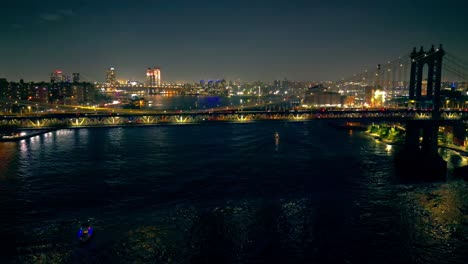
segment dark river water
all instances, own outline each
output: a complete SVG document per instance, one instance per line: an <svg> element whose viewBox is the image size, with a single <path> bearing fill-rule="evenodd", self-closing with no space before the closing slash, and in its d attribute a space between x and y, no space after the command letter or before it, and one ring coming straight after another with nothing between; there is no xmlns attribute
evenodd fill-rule
<svg viewBox="0 0 468 264"><path fill-rule="evenodd" d="M271 110L291 109L295 106L300 105L301 100L296 96L287 97L276 95L267 95L259 97L253 96L199 96L177 95L163 96L165 95L145 95L143 105L136 107L137 109L148 110L166 110L170 111L179 110L201 110L224 109L227 107L231 109L248 109ZM113 100L122 100L133 98L133 99L140 98L135 94L115 94Z"/></svg>
<svg viewBox="0 0 468 264"><path fill-rule="evenodd" d="M324 121L288 123L279 121L244 124L175 125L165 126L61 130L13 143L0 143L0 231L3 237L0 262L25 263L468 263L468 193L466 182L454 179L437 183L402 184L396 179L392 160L397 149L371 139L361 132L333 129ZM90 219L96 234L87 244L79 244L76 235L81 222ZM466 157L451 158L459 163L466 162ZM274 133L279 132L279 139L275 140Z"/></svg>

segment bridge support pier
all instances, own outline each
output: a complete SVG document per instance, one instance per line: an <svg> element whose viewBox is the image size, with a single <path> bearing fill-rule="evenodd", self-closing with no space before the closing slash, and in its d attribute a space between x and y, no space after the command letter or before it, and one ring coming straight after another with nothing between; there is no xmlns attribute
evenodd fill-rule
<svg viewBox="0 0 468 264"><path fill-rule="evenodd" d="M412 120L407 123L405 145L402 151L395 157L397 172L403 179L410 180L442 180L446 178L447 172L447 163L438 155L438 132L440 116L440 104L441 100L440 96L442 60L445 53L441 46L436 50L433 45L426 53L422 46L418 53L415 47L410 55L411 62L411 68L409 94L410 102L416 103L418 109L422 103L426 103L430 100L433 106L432 117L430 120ZM424 97L422 92L423 70L425 64L427 64L429 69L428 75L427 92Z"/></svg>
<svg viewBox="0 0 468 264"><path fill-rule="evenodd" d="M407 123L406 131L405 146L395 158L396 166L398 175L401 179L413 181L440 180L445 180L447 173L447 164L438 153L438 130L439 126L437 122L433 120L415 120Z"/></svg>

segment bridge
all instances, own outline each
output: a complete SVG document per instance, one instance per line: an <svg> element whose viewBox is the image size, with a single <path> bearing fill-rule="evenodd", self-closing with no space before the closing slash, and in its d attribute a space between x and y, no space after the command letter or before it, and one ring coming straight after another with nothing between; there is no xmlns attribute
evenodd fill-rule
<svg viewBox="0 0 468 264"><path fill-rule="evenodd" d="M403 123L411 121L428 121L433 120L433 112L429 110L385 109L374 109L334 110L318 109L316 110L296 110L274 111L180 111L169 111L149 112L141 111L122 113L58 113L32 114L20 116L0 116L0 126L5 127L30 128L40 129L41 128L69 128L113 126L126 126L172 124L196 124L218 122L241 122L245 123L263 121L307 121L320 119L329 120L358 121L389 122L396 122ZM455 109L441 111L436 115L439 117L437 123L441 125L463 124L468 125L468 110L459 110Z"/></svg>

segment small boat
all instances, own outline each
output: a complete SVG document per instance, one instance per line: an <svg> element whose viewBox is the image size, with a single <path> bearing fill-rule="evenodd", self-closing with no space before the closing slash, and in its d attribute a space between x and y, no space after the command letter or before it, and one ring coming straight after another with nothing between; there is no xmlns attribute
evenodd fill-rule
<svg viewBox="0 0 468 264"><path fill-rule="evenodd" d="M92 238L93 232L93 227L92 229L91 225L82 225L82 226L78 232L78 238L81 243L84 243L88 241Z"/></svg>

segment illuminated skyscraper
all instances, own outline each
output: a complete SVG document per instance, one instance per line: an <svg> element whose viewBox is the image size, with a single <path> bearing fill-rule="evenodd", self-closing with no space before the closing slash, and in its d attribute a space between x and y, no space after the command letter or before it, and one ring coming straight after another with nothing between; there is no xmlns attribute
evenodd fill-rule
<svg viewBox="0 0 468 264"><path fill-rule="evenodd" d="M161 73L160 68L156 67L152 68L148 68L146 72L146 84L149 86L153 87L157 87L161 86Z"/></svg>
<svg viewBox="0 0 468 264"><path fill-rule="evenodd" d="M115 69L113 68L109 68L106 73L106 81L107 85L114 85L118 82L116 82L116 78Z"/></svg>
<svg viewBox="0 0 468 264"><path fill-rule="evenodd" d="M51 83L56 83L63 82L64 80L63 72L61 70L57 70L51 73Z"/></svg>

